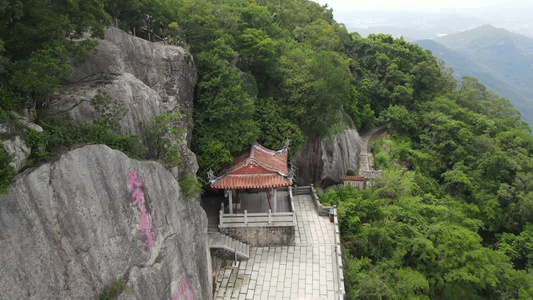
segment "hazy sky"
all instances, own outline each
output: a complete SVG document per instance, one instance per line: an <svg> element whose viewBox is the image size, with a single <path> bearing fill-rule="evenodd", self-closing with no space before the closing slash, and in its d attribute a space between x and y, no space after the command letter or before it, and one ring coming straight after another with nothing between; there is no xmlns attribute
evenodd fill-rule
<svg viewBox="0 0 533 300"><path fill-rule="evenodd" d="M329 7L333 8L334 12L348 11L353 10L398 10L421 11L434 11L454 9L459 9L485 7L511 7L515 8L524 7L533 7L533 1L529 0L312 0L323 5L327 3Z"/></svg>

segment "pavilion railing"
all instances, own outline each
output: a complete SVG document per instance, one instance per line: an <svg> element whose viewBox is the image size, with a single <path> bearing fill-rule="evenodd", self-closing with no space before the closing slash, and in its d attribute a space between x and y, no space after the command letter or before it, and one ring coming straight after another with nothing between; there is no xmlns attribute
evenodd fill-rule
<svg viewBox="0 0 533 300"><path fill-rule="evenodd" d="M249 213L245 210L241 213L228 214L224 212L224 203L221 204L221 209L219 213L219 228L258 227L267 227L290 226L295 226L296 222L295 223L294 207L291 200L292 212L281 212L273 213L269 208L269 211L265 213Z"/></svg>

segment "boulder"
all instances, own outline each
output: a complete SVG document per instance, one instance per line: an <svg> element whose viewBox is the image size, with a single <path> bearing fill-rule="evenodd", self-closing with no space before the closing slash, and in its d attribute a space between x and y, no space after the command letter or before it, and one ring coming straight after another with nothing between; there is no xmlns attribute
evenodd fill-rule
<svg viewBox="0 0 533 300"><path fill-rule="evenodd" d="M340 182L340 175L346 175L347 171L351 169L355 171L359 165L359 155L361 147L361 139L357 131L353 129L348 129L332 137L318 138L306 142L298 153L290 162L297 168L296 184L301 185L308 185L312 183L319 187L326 187Z"/></svg>
<svg viewBox="0 0 533 300"><path fill-rule="evenodd" d="M148 121L157 115L161 114L163 110L163 104L161 98L158 93L149 87L130 73L125 73L116 75L109 75L104 77L95 75L90 81L79 82L64 86L56 90L54 94L54 99L47 108L39 113L42 118L49 116L66 115L80 123L87 123L96 119L100 116L90 104L90 100L100 93L101 95L106 94L113 99L120 100L128 110L127 113L120 123L121 127L120 132L126 134L138 134L142 131L139 126L139 122L144 121Z"/></svg>
<svg viewBox="0 0 533 300"><path fill-rule="evenodd" d="M142 121L148 121L165 111L172 113L179 111L181 119L169 125L174 128L183 129L182 142L177 146L182 149L180 158L185 164L186 168L179 168L180 174L172 172L180 177L196 168L196 159L189 160L194 155L187 147L191 137L193 126L192 113L194 92L197 76L194 62L191 55L181 47L152 42L136 37L116 28L106 29L105 39L100 40L95 53L83 63L77 66L65 84L55 90L48 106L38 110L40 118L65 115L80 123L86 123L94 120L100 116L90 104L90 100L98 93L104 92L112 98L123 102L129 111L120 123L121 127L120 132L124 134L138 134L143 132L138 124ZM149 139L143 138L144 143ZM191 166L188 162L194 162Z"/></svg>
<svg viewBox="0 0 533 300"><path fill-rule="evenodd" d="M0 277L0 288L4 299L95 299L117 279L123 279L128 287L134 290L134 295L128 295L127 299L211 299L210 253L207 243L207 217L197 201L191 201L181 196L179 185L174 176L159 163L134 160L120 152L103 145L90 145L64 153L57 161L43 164L38 167L29 169L16 176L14 184L9 187L7 195L0 195L0 268L3 273ZM126 299L123 294L119 299Z"/></svg>
<svg viewBox="0 0 533 300"><path fill-rule="evenodd" d="M12 155L12 160L10 164L14 169L15 173L19 172L19 171L26 166L26 162L31 153L31 149L26 145L24 141L21 137L17 135L10 139L7 139L2 141L4 148L8 153Z"/></svg>
<svg viewBox="0 0 533 300"><path fill-rule="evenodd" d="M38 132L42 132L44 131L42 127L34 123L33 124L30 118L25 115L20 115L15 112L12 111L11 114L13 117L17 119L21 126L25 128L25 130L33 129L34 130ZM28 114L34 115L33 114L34 110L24 109L23 111Z"/></svg>
<svg viewBox="0 0 533 300"><path fill-rule="evenodd" d="M196 69L191 55L181 47L159 43L154 43L131 35L119 29L111 27L106 30L105 38L100 40L95 53L84 62L76 67L66 84L55 90L48 107L39 110L40 117L66 113L76 121L83 122L92 121L98 116L88 102L99 90L106 91L112 98L126 102L129 113L121 124L123 133L139 133L138 121L149 120L166 110L171 113L179 111L183 119L172 126L186 129L185 139L189 142L192 131L192 113L194 93L194 89L197 79Z"/></svg>
<svg viewBox="0 0 533 300"><path fill-rule="evenodd" d="M94 81L95 75L106 76L123 74L128 73L132 75L158 94L164 109L172 113L178 110L185 116L183 124L192 124L192 113L194 90L197 79L196 70L192 56L181 47L159 43L154 43L131 35L119 29L111 27L106 30L105 38L99 41L96 54L92 56L84 63L76 67L69 80L71 83L88 82Z"/></svg>

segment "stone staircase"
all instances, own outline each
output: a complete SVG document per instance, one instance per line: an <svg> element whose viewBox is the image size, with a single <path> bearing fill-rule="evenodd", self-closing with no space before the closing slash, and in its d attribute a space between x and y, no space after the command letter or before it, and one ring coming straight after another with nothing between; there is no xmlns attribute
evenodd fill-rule
<svg viewBox="0 0 533 300"><path fill-rule="evenodd" d="M294 186L293 189L293 195L304 195L311 194L311 190L310 186Z"/></svg>
<svg viewBox="0 0 533 300"><path fill-rule="evenodd" d="M218 224L218 215L214 215L216 216L208 216L208 231L207 229L208 234L215 233L219 233Z"/></svg>
<svg viewBox="0 0 533 300"><path fill-rule="evenodd" d="M232 260L248 260L250 256L250 247L246 244L232 238L228 236L217 232L218 233L208 233L208 240L210 248L215 255L223 259Z"/></svg>
<svg viewBox="0 0 533 300"><path fill-rule="evenodd" d="M218 215L208 215L208 230L207 228L209 246L213 254L223 259L230 260L234 260L235 258L240 261L241 260L248 260L250 255L250 250L248 245L232 238L219 232L218 225Z"/></svg>

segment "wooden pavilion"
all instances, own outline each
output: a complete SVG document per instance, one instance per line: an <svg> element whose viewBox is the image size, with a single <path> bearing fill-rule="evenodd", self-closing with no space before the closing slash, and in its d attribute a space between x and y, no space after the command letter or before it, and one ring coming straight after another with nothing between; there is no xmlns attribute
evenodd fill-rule
<svg viewBox="0 0 533 300"><path fill-rule="evenodd" d="M225 227L260 226L286 226L294 223L294 208L290 191L292 184L292 173L288 168L288 146L278 151L269 149L255 142L246 153L235 159L233 163L223 171L221 176L216 177L211 174L209 178L211 187L215 189L223 189L228 200L228 206L226 211L223 203L220 213L220 223L219 228ZM248 203L245 196L250 196L246 191L254 191L255 197L254 201L249 197ZM284 193L287 197L282 197L279 193ZM258 194L261 198L258 202ZM266 193L258 192L262 190Z"/></svg>

